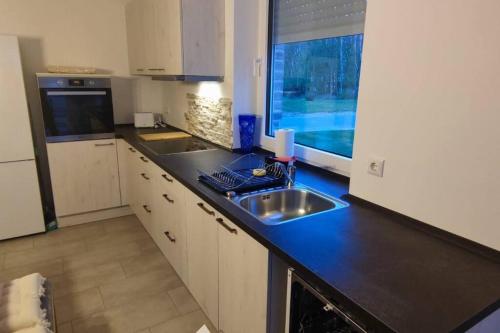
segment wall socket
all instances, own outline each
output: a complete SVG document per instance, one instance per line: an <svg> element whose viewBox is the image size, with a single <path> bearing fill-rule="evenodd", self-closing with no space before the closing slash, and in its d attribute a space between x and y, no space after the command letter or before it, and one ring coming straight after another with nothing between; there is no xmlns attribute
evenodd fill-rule
<svg viewBox="0 0 500 333"><path fill-rule="evenodd" d="M378 177L383 177L383 175L385 160L380 158L375 157L371 157L368 162L368 173L374 175Z"/></svg>

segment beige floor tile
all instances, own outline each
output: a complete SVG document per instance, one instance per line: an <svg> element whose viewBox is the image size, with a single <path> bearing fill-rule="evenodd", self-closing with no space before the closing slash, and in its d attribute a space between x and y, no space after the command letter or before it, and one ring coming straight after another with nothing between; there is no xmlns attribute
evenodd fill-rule
<svg viewBox="0 0 500 333"><path fill-rule="evenodd" d="M157 293L174 289L182 285L181 281L177 275L171 272L158 270L130 277L124 280L116 281L116 282L100 286L100 289L104 304L108 308L118 305L127 303L135 298L144 297L157 294Z"/></svg>
<svg viewBox="0 0 500 333"><path fill-rule="evenodd" d="M134 333L167 321L179 315L173 303L166 293L160 293L153 296L133 299L126 304L111 308L84 319L72 321L74 333L88 332L99 333Z"/></svg>
<svg viewBox="0 0 500 333"><path fill-rule="evenodd" d="M215 333L217 332L208 319L201 310L199 310L182 316L174 318L159 325L150 328L151 333L193 333L195 332L205 324L209 328L210 332Z"/></svg>
<svg viewBox="0 0 500 333"><path fill-rule="evenodd" d="M36 235L33 239L35 248L39 247L50 246L57 244L62 244L70 242L78 241L90 238L98 237L104 233L104 228L101 222L93 222L89 223L68 227L61 228L41 235Z"/></svg>
<svg viewBox="0 0 500 333"><path fill-rule="evenodd" d="M119 280L124 279L125 275L121 266L117 261L113 263L108 263L80 268L67 271L63 274L54 277L50 279L53 286L54 294L55 297L61 297L73 293L79 292L108 283Z"/></svg>
<svg viewBox="0 0 500 333"><path fill-rule="evenodd" d="M25 265L34 264L42 261L46 261L84 252L86 251L86 247L83 241L78 241L64 244L56 244L40 248L35 248L27 250L15 252L10 252L5 255L4 264L4 268L8 268Z"/></svg>
<svg viewBox="0 0 500 333"><path fill-rule="evenodd" d="M121 244L100 248L89 249L88 251L70 256L64 257L64 267L65 271L79 268L87 266L92 266L111 262L115 262L122 259L136 256L142 253L143 245L141 242L131 242L129 243Z"/></svg>
<svg viewBox="0 0 500 333"><path fill-rule="evenodd" d="M148 329L143 329L145 330L141 330L134 333L150 333L150 330Z"/></svg>
<svg viewBox="0 0 500 333"><path fill-rule="evenodd" d="M33 248L33 239L30 235L26 237L22 237L9 240L1 240L0 243L0 254L10 252L8 253L19 251L28 250Z"/></svg>
<svg viewBox="0 0 500 333"><path fill-rule="evenodd" d="M54 300L54 306L55 304L57 322L60 324L68 322L75 319L87 317L92 314L103 310L104 308L99 290L96 287L85 291L68 295Z"/></svg>
<svg viewBox="0 0 500 333"><path fill-rule="evenodd" d="M189 292L185 286L184 286L168 291L168 292L176 307L181 314L186 314L194 311L199 309L200 307Z"/></svg>
<svg viewBox="0 0 500 333"><path fill-rule="evenodd" d="M141 223L135 215L129 215L123 217L115 218L101 221L106 232L115 232L123 230L131 229L136 228L143 228Z"/></svg>
<svg viewBox="0 0 500 333"><path fill-rule="evenodd" d="M73 333L71 322L66 322L68 323L62 323L64 324L57 325L57 333Z"/></svg>
<svg viewBox="0 0 500 333"><path fill-rule="evenodd" d="M115 232L107 232L100 235L94 238L86 240L87 246L89 250L100 249L104 250L111 246L121 245L121 244L129 242L145 240L152 241L150 236L145 229L141 226L128 229L119 230Z"/></svg>
<svg viewBox="0 0 500 333"><path fill-rule="evenodd" d="M126 275L131 276L143 273L159 270L165 270L169 271L174 272L174 270L170 264L166 259L159 249L153 248L152 250L148 250L136 256L129 258L121 260L121 263Z"/></svg>
<svg viewBox="0 0 500 333"><path fill-rule="evenodd" d="M63 273L63 259L53 259L55 260L44 261L26 265L14 267L9 269L4 270L0 270L0 282L8 281L33 273L38 272L43 276L49 278L53 276L59 275Z"/></svg>

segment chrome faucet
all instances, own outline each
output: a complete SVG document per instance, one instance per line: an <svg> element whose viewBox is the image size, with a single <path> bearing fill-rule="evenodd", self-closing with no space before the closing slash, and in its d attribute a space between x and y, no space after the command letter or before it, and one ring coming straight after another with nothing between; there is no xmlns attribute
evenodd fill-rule
<svg viewBox="0 0 500 333"><path fill-rule="evenodd" d="M289 162L288 166L287 167L287 176L288 180L287 182L287 186L290 187L294 186L295 182L296 174L296 168L293 164L293 162Z"/></svg>

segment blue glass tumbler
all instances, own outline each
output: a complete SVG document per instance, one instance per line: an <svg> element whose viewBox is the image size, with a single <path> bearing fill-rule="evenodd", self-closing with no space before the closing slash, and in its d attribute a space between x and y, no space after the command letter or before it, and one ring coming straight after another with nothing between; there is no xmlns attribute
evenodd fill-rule
<svg viewBox="0 0 500 333"><path fill-rule="evenodd" d="M239 119L240 146L242 153L251 153L254 143L255 126L256 120L256 116L252 114L240 114L238 119Z"/></svg>

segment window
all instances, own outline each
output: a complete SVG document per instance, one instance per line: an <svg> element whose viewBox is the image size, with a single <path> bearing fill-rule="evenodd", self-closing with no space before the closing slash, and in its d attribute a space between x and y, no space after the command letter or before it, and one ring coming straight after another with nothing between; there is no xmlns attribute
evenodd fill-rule
<svg viewBox="0 0 500 333"><path fill-rule="evenodd" d="M363 41L366 0L270 0L269 24L268 75L266 134L274 137L274 130L282 128L293 128L296 132L296 143L326 152L351 158L352 154Z"/></svg>

